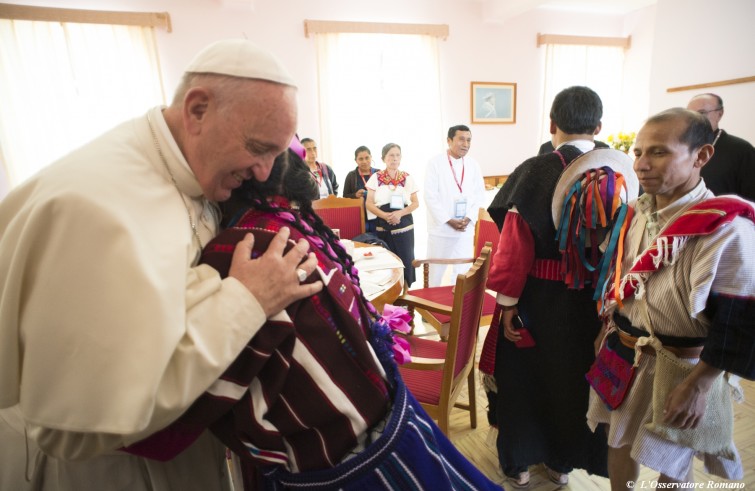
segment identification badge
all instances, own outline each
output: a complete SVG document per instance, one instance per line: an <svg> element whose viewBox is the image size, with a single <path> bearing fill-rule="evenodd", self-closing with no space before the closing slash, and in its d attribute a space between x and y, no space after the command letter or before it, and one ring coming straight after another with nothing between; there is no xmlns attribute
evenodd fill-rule
<svg viewBox="0 0 755 491"><path fill-rule="evenodd" d="M454 202L454 217L458 219L466 216L467 203L467 199L464 197L459 197Z"/></svg>
<svg viewBox="0 0 755 491"><path fill-rule="evenodd" d="M404 198L402 192L396 192L391 195L390 202L390 209L404 209Z"/></svg>

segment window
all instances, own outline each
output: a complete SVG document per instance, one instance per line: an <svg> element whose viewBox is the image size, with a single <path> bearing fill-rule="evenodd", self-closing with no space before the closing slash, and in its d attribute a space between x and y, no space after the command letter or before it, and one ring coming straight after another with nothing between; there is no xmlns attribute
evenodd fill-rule
<svg viewBox="0 0 755 491"><path fill-rule="evenodd" d="M556 94L565 88L575 85L588 86L600 96L603 106L602 130L598 139L612 133L623 131L623 84L624 46L616 46L577 44L546 44L543 98L543 114L541 124L540 143L550 140L551 136L549 131L550 125L549 111ZM584 40L590 38L578 38Z"/></svg>
<svg viewBox="0 0 755 491"><path fill-rule="evenodd" d="M333 33L316 35L320 120L319 151L325 161L332 164L340 177L355 167L354 150L361 145L368 145L378 168L382 168L380 150L388 142L398 143L402 148L402 169L418 177L424 167L428 157L442 141L437 40L430 36L395 34Z"/></svg>
<svg viewBox="0 0 755 491"><path fill-rule="evenodd" d="M430 35L370 33L316 33L319 100L320 135L310 135L318 141L318 153L322 160L332 165L342 184L347 173L355 168L354 149L365 144L372 152L374 167L384 169L380 153L384 144L391 142L399 144L403 150L401 168L413 176L421 190L426 164L430 156L445 149L445 130L442 126L437 37ZM413 213L416 257L425 257L426 211L419 195L420 208Z"/></svg>
<svg viewBox="0 0 755 491"><path fill-rule="evenodd" d="M149 107L165 102L160 75L153 27L10 19L0 19L0 108L0 161L5 179L0 176L0 198L10 189L53 161L118 123L142 113Z"/></svg>

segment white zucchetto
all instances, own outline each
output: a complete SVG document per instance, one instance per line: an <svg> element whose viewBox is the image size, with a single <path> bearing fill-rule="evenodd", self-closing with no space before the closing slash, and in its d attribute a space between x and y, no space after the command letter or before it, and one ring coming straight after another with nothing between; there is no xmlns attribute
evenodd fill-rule
<svg viewBox="0 0 755 491"><path fill-rule="evenodd" d="M227 39L214 42L199 52L189 64L184 71L194 73L206 73L233 76L244 78L264 80L296 87L294 79L280 61L268 51L245 39Z"/></svg>

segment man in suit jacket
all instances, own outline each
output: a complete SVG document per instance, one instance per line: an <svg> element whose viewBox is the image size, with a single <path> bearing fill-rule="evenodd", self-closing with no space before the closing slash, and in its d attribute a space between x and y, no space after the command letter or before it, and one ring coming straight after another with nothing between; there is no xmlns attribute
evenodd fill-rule
<svg viewBox="0 0 755 491"><path fill-rule="evenodd" d="M710 122L715 135L713 144L715 150L713 155L701 173L707 187L717 195L726 194L736 194L751 201L755 201L755 149L750 143L743 139L729 134L718 125L725 111L722 100L717 94L707 93L694 96L689 102L687 108L704 115Z"/></svg>

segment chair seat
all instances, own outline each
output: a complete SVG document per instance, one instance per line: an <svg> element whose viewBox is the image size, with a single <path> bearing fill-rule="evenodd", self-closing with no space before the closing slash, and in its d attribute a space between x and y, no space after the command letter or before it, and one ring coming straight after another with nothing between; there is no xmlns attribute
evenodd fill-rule
<svg viewBox="0 0 755 491"><path fill-rule="evenodd" d="M399 367L403 379L408 389L420 403L425 403L435 405L439 404L441 391L440 392L443 374L443 370L428 370L414 369L403 367ZM410 345L410 352L412 356L426 358L445 359L448 345L446 342L426 339L413 336L406 337Z"/></svg>
<svg viewBox="0 0 755 491"><path fill-rule="evenodd" d="M452 290L453 286L441 286L439 287L433 287L411 290L408 293L414 296L430 301L445 305L452 305L454 295ZM491 294L485 291L481 315L483 317L492 316L496 305L496 298ZM446 324L450 322L451 316L434 312L430 314L441 324Z"/></svg>

